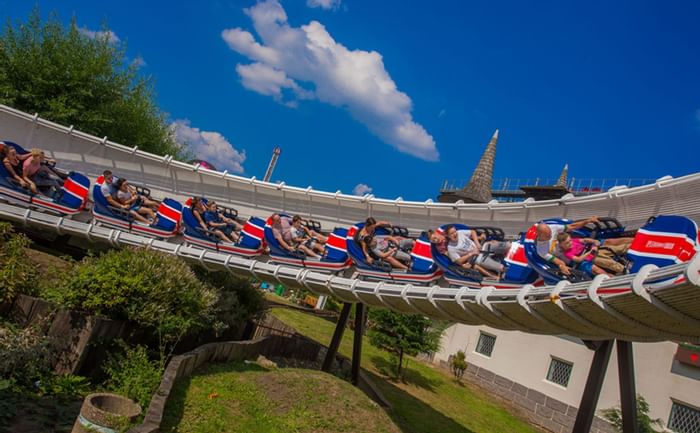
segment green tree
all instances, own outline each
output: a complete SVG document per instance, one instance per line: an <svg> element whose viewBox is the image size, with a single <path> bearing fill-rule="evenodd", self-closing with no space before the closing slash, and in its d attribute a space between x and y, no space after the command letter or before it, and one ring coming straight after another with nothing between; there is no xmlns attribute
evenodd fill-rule
<svg viewBox="0 0 700 433"><path fill-rule="evenodd" d="M661 419L652 419L649 415L650 406L643 396L638 394L636 398L637 406L637 416L639 433L654 433L658 432L654 428L655 425L661 429L663 428L663 423ZM603 417L611 423L619 432L623 432L622 415L620 407L616 407L602 410Z"/></svg>
<svg viewBox="0 0 700 433"><path fill-rule="evenodd" d="M414 356L422 352L438 351L440 344L440 338L444 329L444 324L432 321L424 316L399 313L384 309L372 309L370 313L370 324L368 330L368 335L371 344L396 356L396 377L403 378L403 367L404 355Z"/></svg>
<svg viewBox="0 0 700 433"><path fill-rule="evenodd" d="M8 21L0 37L0 103L31 113L35 112L52 121L66 125L74 125L77 129L99 136L107 136L113 141L161 155L168 154L178 157L185 157L183 147L176 143L164 115L155 104L152 78L138 75L136 65L127 60L124 43L110 40L107 34L93 38L81 33L74 17L70 25L64 26L54 12L44 23L36 7L26 23Z"/></svg>

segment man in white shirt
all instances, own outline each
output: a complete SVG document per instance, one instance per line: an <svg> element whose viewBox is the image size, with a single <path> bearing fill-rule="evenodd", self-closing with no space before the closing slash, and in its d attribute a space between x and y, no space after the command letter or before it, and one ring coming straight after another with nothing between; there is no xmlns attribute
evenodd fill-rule
<svg viewBox="0 0 700 433"><path fill-rule="evenodd" d="M447 246L447 255L454 263L466 268L473 268L477 270L485 276L492 278L497 278L498 274L502 273L505 267L502 263L491 257L491 253L496 254L505 254L511 246L509 242L488 241L482 246L475 231L471 230L458 230L452 225L446 227L445 232L448 241Z"/></svg>

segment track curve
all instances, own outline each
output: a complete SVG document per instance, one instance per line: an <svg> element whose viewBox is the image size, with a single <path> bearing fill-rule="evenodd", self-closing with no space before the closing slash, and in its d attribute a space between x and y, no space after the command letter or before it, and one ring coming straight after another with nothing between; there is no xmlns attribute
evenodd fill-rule
<svg viewBox="0 0 700 433"><path fill-rule="evenodd" d="M487 286L481 289L412 286L385 282L371 282L336 276L239 257L153 239L101 226L0 203L0 218L42 229L118 246L129 245L155 249L215 268L224 268L237 274L277 280L288 286L302 286L318 294L331 294L346 302L361 302L368 305L474 325L488 325L496 328L552 335L564 334L587 339L604 340L615 338L633 341L679 340L700 342L700 253L691 262L658 269L646 267L636 274L610 278L600 276L588 283L572 284L565 282L552 286L502 290ZM80 171L94 178L107 167L150 187L156 193L182 200L193 195L205 195L238 208L241 215L250 216L282 211L310 216L326 224L350 224L369 216L391 220L417 231L444 223L467 220L471 223L498 225L511 235L545 217L578 218L593 215L616 217L626 225L639 226L650 216L662 213L682 214L698 222L700 217L700 173L676 178L661 178L655 184L634 188L619 188L588 197L523 203L451 204L378 199L370 196L357 197L263 182L208 170L123 146L0 105L0 137L45 149L66 168ZM670 282L660 286L649 282L667 278ZM603 294L607 289L624 290L615 294Z"/></svg>

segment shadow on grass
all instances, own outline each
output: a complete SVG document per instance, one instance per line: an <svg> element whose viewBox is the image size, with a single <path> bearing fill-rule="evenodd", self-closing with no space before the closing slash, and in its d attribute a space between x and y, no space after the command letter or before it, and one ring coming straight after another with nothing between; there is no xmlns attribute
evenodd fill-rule
<svg viewBox="0 0 700 433"><path fill-rule="evenodd" d="M431 392L435 392L435 387L439 385L440 382L436 380L428 378L415 369L411 367L409 362L409 366L404 369L402 383L410 384L427 390ZM391 377L395 377L396 369L396 365L387 359L379 356L374 356L369 359L378 371Z"/></svg>
<svg viewBox="0 0 700 433"><path fill-rule="evenodd" d="M208 364L194 372L192 376L180 378L175 383L171 392L164 412L160 430L163 433L176 432L184 414L185 410L188 389L190 386L193 376L208 376L232 372L269 371L255 363L235 362L227 362L225 363L218 363Z"/></svg>
<svg viewBox="0 0 700 433"><path fill-rule="evenodd" d="M393 405L393 408L387 412L399 429L404 433L432 433L436 432L445 433L475 433L474 431L467 428L457 422L401 389L394 384L375 374L365 370L365 371Z"/></svg>

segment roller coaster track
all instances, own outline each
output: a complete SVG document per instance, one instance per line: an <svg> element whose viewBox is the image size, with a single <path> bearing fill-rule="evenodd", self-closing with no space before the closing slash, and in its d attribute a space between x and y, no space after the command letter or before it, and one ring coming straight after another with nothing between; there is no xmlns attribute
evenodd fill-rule
<svg viewBox="0 0 700 433"><path fill-rule="evenodd" d="M266 262L264 257L249 259L145 237L135 234L0 202L0 218L35 228L117 246L136 246L158 250L213 269L226 269L235 274L279 281L288 286L304 287L312 292L334 296L344 301L428 316L471 325L487 325L501 329L549 335L568 335L591 340L663 341L674 340L700 342L700 253L690 262L658 269L652 266L643 267L637 274L614 277L599 276L590 282L575 284L561 282L555 286L535 287L528 285L518 289L425 287L387 282L369 282ZM650 216L663 213L684 215L698 221L700 217L700 173L677 178L664 177L652 184L634 188L619 187L591 196L525 203L451 204L378 199L371 196L359 197L270 183L208 170L173 160L170 156L160 157L89 135L0 105L0 138L47 150L65 168L83 172L93 179L107 167L128 178L148 185L155 194L182 200L195 194L208 196L239 209L240 215L264 215L279 211L311 216L325 224L349 225L370 215L394 221L415 230L450 222L498 225L512 235L544 217L565 217L574 219L591 215L612 216L629 226L639 226Z"/></svg>

